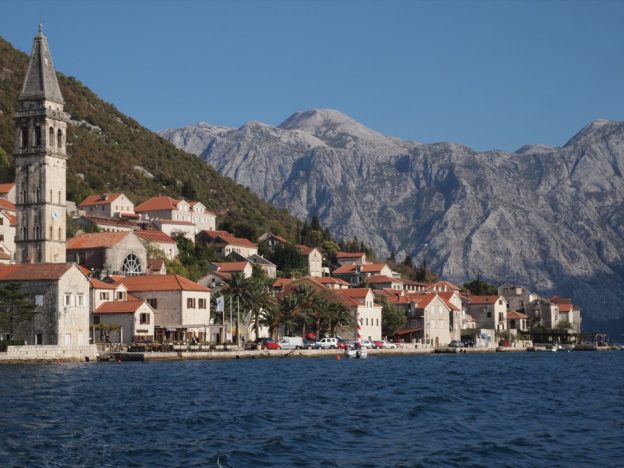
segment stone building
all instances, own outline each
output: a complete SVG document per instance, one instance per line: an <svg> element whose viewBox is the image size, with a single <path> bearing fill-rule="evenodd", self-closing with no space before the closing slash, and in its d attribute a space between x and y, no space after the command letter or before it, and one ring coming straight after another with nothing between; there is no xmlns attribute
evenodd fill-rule
<svg viewBox="0 0 624 468"><path fill-rule="evenodd" d="M33 322L15 331L14 336L6 337L8 330L0 330L0 334L3 338L25 340L27 345L44 345L85 346L89 344L89 280L76 265L70 263L44 264L0 265L0 289L11 283L19 283L22 291L30 297L39 309Z"/></svg>
<svg viewBox="0 0 624 468"><path fill-rule="evenodd" d="M65 263L66 217L66 128L69 117L64 111L64 101L62 97L46 39L40 26L34 41L28 69L16 107L15 120L16 137L14 158L16 175L16 215L17 219L16 246L16 262L21 263Z"/></svg>
<svg viewBox="0 0 624 468"><path fill-rule="evenodd" d="M105 274L113 274L136 275L145 273L147 266L147 255L145 246L139 238L132 232L106 232L102 233L90 233L77 235L67 242L67 261L75 262L88 269Z"/></svg>

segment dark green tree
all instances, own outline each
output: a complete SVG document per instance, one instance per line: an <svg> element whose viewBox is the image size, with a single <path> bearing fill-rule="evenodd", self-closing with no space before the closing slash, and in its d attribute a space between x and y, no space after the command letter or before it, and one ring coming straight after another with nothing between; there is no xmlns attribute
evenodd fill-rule
<svg viewBox="0 0 624 468"><path fill-rule="evenodd" d="M0 289L0 330L6 332L13 338L16 332L23 326L31 322L39 312L39 309L28 295L22 291L20 283L10 282Z"/></svg>
<svg viewBox="0 0 624 468"><path fill-rule="evenodd" d="M498 295L498 288L493 284L478 279L473 281L464 283L463 288L470 291L474 295Z"/></svg>

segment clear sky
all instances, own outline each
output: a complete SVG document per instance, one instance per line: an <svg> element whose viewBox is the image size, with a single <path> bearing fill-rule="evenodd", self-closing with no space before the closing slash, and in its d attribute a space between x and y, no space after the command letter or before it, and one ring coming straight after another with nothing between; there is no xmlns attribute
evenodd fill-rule
<svg viewBox="0 0 624 468"><path fill-rule="evenodd" d="M105 99L152 130L183 126L199 122L237 127L252 119L277 125L294 112L315 108L334 108L387 135L424 142L452 141L483 150L499 148L512 151L527 143L561 145L593 119L624 120L624 0L435 1L297 0L270 1L114 0L109 1L3 0L0 4L0 34L18 48L29 52L41 17L56 68L68 75L73 75Z"/></svg>

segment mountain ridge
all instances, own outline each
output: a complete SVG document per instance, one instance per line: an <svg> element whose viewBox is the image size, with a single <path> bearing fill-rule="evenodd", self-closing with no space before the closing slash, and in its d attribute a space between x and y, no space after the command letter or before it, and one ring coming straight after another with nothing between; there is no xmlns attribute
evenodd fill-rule
<svg viewBox="0 0 624 468"><path fill-rule="evenodd" d="M197 155L273 204L283 207L299 217L317 216L337 237L354 238L367 242L380 254L410 255L417 261L426 260L439 274L452 280L466 280L480 275L487 279L516 282L546 294L550 292L568 296L583 305L591 319L623 321L624 297L618 285L624 283L624 123L598 120L588 124L561 147L527 144L514 153L497 150L478 152L460 144L447 142L426 144L384 136L365 127L337 111L313 110L293 114L277 127L264 126L261 131L252 130L243 135L237 130L209 135ZM294 143L293 131L303 132L322 140L324 145L311 146ZM182 141L194 127L163 131L160 135Z"/></svg>

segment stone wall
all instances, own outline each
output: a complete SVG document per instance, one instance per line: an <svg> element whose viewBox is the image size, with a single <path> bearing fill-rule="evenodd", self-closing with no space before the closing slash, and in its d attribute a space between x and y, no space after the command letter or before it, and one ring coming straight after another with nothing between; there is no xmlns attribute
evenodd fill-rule
<svg viewBox="0 0 624 468"><path fill-rule="evenodd" d="M45 345L41 346L9 346L6 353L0 353L0 363L40 361L95 361L97 357L97 348L95 345L77 346L64 346Z"/></svg>

